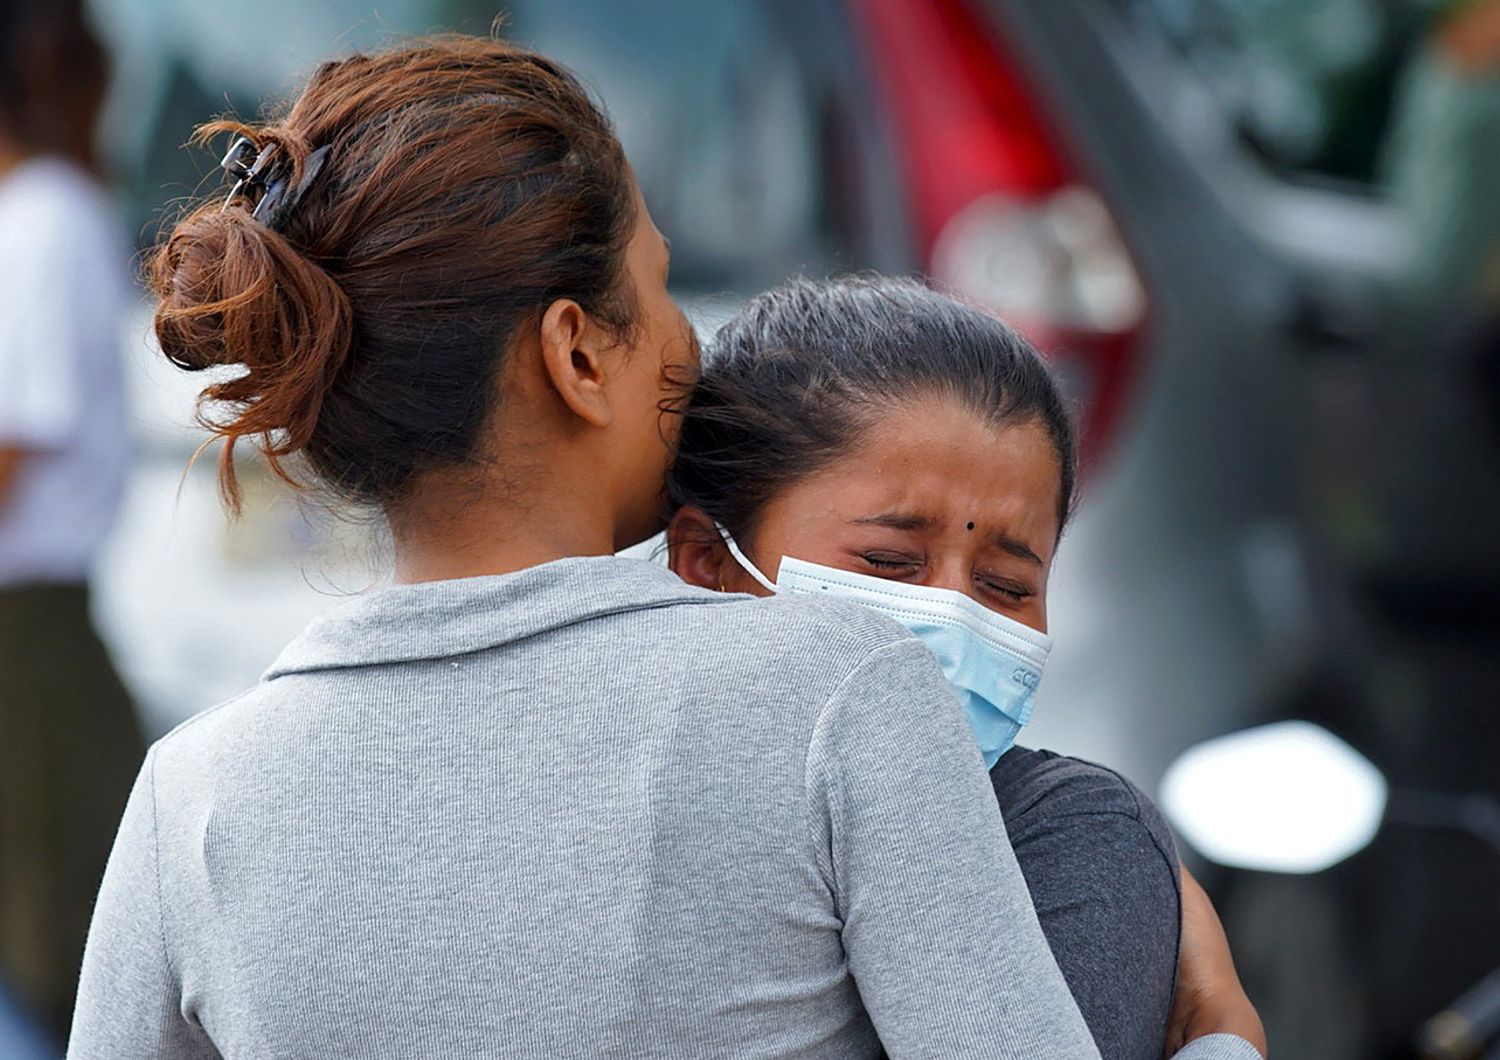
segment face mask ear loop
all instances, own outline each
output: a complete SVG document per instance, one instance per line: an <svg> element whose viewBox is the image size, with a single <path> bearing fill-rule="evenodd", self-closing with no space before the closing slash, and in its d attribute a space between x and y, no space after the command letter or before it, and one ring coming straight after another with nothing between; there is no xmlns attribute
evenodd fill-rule
<svg viewBox="0 0 1500 1060"><path fill-rule="evenodd" d="M768 579L744 554L728 531L723 526L715 524L718 532L731 555L742 568L761 585L773 594L779 592L777 585Z"/></svg>

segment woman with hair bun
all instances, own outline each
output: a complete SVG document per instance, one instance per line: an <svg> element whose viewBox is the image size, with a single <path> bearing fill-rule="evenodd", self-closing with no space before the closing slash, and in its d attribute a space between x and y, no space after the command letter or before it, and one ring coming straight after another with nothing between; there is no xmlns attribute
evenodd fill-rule
<svg viewBox="0 0 1500 1060"><path fill-rule="evenodd" d="M660 565L611 555L659 530L682 390L698 368L692 330L666 292L668 255L607 121L570 74L545 57L496 41L449 37L323 65L285 114L261 126L214 127L243 136L225 160L237 190L180 220L153 264L162 352L185 369L233 368L205 391L205 419L224 441L223 485L234 501L233 443L256 442L280 474L378 509L390 525L398 580L309 625L250 691L187 722L152 747L125 813L91 928L70 1052L74 1057L343 1056L685 1057L1018 1056L1077 1060L1098 1055L1041 932L962 715L935 660L894 622L833 602L735 597L689 587ZM1239 1056L1220 1039L1188 1047L1191 1057Z"/></svg>

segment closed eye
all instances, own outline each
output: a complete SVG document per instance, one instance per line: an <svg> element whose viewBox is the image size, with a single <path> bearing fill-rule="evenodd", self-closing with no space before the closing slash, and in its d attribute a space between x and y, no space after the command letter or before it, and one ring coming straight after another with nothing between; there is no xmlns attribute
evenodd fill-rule
<svg viewBox="0 0 1500 1060"><path fill-rule="evenodd" d="M1020 604L1034 595L1034 591L1015 583L981 580L980 584L982 588L1013 603Z"/></svg>
<svg viewBox="0 0 1500 1060"><path fill-rule="evenodd" d="M897 554L872 552L860 554L860 558L876 571L891 574L901 574L914 572L921 567L921 561L912 557Z"/></svg>

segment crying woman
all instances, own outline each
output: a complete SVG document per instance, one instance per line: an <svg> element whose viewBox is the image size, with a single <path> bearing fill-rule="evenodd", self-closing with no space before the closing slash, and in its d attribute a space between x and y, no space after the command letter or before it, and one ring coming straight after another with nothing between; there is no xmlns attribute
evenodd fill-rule
<svg viewBox="0 0 1500 1060"><path fill-rule="evenodd" d="M825 594L873 608L905 626L931 649L963 704L1048 941L1104 1057L1155 1060L1179 1041L1210 966L1221 1026L1264 1046L1259 1021L1239 986L1208 899L1181 870L1170 831L1153 803L1110 768L1014 744L1029 717L1048 650L1046 588L1055 552L1076 494L1074 431L1063 399L1042 358L1011 327L912 281L870 277L822 283L796 281L760 297L720 331L704 357L702 378L685 419L670 487L677 510L669 528L670 564L684 580L721 592ZM1183 986L1174 1010L1181 942Z"/></svg>

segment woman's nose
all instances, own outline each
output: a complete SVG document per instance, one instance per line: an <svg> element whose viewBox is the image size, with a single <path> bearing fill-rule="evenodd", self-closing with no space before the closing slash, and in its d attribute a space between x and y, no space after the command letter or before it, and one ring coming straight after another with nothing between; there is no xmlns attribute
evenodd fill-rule
<svg viewBox="0 0 1500 1060"><path fill-rule="evenodd" d="M968 564L956 558L929 564L928 574L922 583L930 587L945 589L969 595L971 588L971 579L968 573Z"/></svg>

